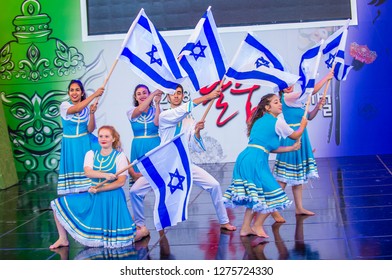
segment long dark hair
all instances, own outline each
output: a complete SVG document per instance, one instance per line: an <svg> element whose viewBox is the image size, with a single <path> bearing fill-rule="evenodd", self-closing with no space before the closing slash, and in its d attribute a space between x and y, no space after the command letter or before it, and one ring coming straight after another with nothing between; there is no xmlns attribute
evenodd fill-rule
<svg viewBox="0 0 392 280"><path fill-rule="evenodd" d="M144 88L148 91L148 94L150 94L150 90L149 89L146 85L142 84L139 84L135 87L133 95L134 102L134 106L136 107L140 104L139 103L136 99L136 93L138 89L143 87Z"/></svg>
<svg viewBox="0 0 392 280"><path fill-rule="evenodd" d="M85 100L86 99L86 95L84 87L81 81L76 79L72 79L74 80L71 80L68 86L68 93L72 84L78 84L78 85L80 88L82 92L81 101Z"/></svg>
<svg viewBox="0 0 392 280"><path fill-rule="evenodd" d="M277 95L271 93L271 94L264 95L261 99L251 117L247 123L247 136L249 137L251 130L256 120L262 117L265 113L267 111L266 108L270 103L273 97Z"/></svg>

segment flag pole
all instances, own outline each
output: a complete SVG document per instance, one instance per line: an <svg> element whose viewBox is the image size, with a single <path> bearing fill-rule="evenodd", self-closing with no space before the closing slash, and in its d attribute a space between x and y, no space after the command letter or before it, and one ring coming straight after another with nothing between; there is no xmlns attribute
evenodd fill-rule
<svg viewBox="0 0 392 280"><path fill-rule="evenodd" d="M315 78L317 74L321 57L321 47L324 43L324 42L323 38L320 42L320 48L318 52L315 65L314 70L312 74L312 77ZM313 94L313 92L309 94L308 99L306 105L305 111L303 116L306 117L307 117L307 115L311 99L311 97ZM314 91L314 88L313 89Z"/></svg>
<svg viewBox="0 0 392 280"><path fill-rule="evenodd" d="M326 98L326 94L327 92L332 79L329 79L324 90L322 98ZM336 63L334 63L332 67L332 71L334 71L334 70ZM319 109L320 110L322 109L323 105L320 104Z"/></svg>
<svg viewBox="0 0 392 280"><path fill-rule="evenodd" d="M126 167L119 171L114 174L117 176L124 172L125 171L126 171L131 167L135 165L137 161L135 161L133 162ZM111 180L104 180L104 181L100 183L95 186L94 187L94 188L98 188L102 186L106 183L110 181Z"/></svg>
<svg viewBox="0 0 392 280"><path fill-rule="evenodd" d="M211 108L214 103L215 99L214 99L212 100L211 100L203 115L203 118L202 116L201 121L205 121L207 115ZM222 86L225 79L226 78L223 78L220 83L218 87L218 90L220 90Z"/></svg>
<svg viewBox="0 0 392 280"><path fill-rule="evenodd" d="M142 7L137 16L131 25L128 31L126 36L123 41L122 45L118 54L106 78L105 79L103 84L102 87L105 87L115 68L118 62L122 52L132 33L141 15L144 11L144 10ZM96 106L99 100L99 97L97 97L94 103Z"/></svg>

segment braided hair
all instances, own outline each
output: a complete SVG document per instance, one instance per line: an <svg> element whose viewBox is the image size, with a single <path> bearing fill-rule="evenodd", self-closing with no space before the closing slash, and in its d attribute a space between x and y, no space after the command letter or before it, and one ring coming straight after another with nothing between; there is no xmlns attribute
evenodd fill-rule
<svg viewBox="0 0 392 280"><path fill-rule="evenodd" d="M247 135L249 138L251 130L256 120L257 120L260 118L267 112L266 107L267 106L269 105L272 99L272 98L276 95L271 93L271 94L264 95L260 100L260 101L252 115L247 123Z"/></svg>

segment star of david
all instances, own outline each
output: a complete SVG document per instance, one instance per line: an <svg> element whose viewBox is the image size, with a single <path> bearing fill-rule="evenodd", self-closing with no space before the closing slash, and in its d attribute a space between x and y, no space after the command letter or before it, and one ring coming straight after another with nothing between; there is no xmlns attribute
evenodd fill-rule
<svg viewBox="0 0 392 280"><path fill-rule="evenodd" d="M326 63L327 67L328 68L332 68L332 65L334 61L335 55L331 54L329 54L329 56L325 63Z"/></svg>
<svg viewBox="0 0 392 280"><path fill-rule="evenodd" d="M156 47L157 46L152 45L151 51L150 51L146 53L151 59L150 60L150 64L156 63L160 65L161 67L162 65L162 61L159 57L157 60L154 56L154 53L158 51Z"/></svg>
<svg viewBox="0 0 392 280"><path fill-rule="evenodd" d="M192 53L189 55L192 55L195 59L197 62L198 58L203 57L205 58L206 57L204 53L204 50L208 47L203 45L202 45L200 41L200 40L193 46ZM195 51L196 48L199 48L199 52L197 54Z"/></svg>
<svg viewBox="0 0 392 280"><path fill-rule="evenodd" d="M185 177L180 175L178 171L178 169L175 169L177 170L173 173L168 172L171 178L169 183L168 186L170 189L171 194L172 194L177 190L183 190L183 186L182 183L184 182L185 178Z"/></svg>
<svg viewBox="0 0 392 280"><path fill-rule="evenodd" d="M270 62L266 60L265 60L263 56L261 56L261 57L257 59L255 63L257 69L258 68L261 66L264 66L268 68L269 68L269 66Z"/></svg>

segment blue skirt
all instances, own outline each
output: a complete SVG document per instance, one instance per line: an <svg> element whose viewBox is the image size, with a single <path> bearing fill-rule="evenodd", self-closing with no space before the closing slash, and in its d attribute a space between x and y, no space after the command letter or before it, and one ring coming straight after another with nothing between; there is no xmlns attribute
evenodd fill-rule
<svg viewBox="0 0 392 280"><path fill-rule="evenodd" d="M84 135L76 138L68 138L64 137L62 138L61 147L60 166L59 170L58 183L57 191L59 195L62 195L87 191L91 184L91 180L85 176L84 171L84 158L86 153L91 150L90 137L88 133Z"/></svg>
<svg viewBox="0 0 392 280"><path fill-rule="evenodd" d="M132 162L137 159L144 155L151 150L159 146L160 142L160 137L158 136L148 137L140 137L140 136L133 139L131 147L131 154L130 158ZM140 172L136 166L132 166L136 172Z"/></svg>
<svg viewBox="0 0 392 280"><path fill-rule="evenodd" d="M125 195L121 187L114 190L91 194L87 192L63 196L51 201L51 206L58 220L61 224L74 239L85 246L92 247L119 248L133 244L136 228L128 209L126 202Z"/></svg>
<svg viewBox="0 0 392 280"><path fill-rule="evenodd" d="M274 175L277 180L285 183L289 186L293 186L305 184L312 178L319 178L318 174L317 165L312 151L312 147L310 143L308 134L306 128L301 138L301 147L299 150L285 153L281 153L277 155L274 168ZM293 145L296 140L288 138L281 140L280 145L283 146L289 146Z"/></svg>
<svg viewBox="0 0 392 280"><path fill-rule="evenodd" d="M232 208L238 206L244 206L251 209L256 212L265 213L270 213L275 211L284 209L292 203L275 179L272 174L268 162L268 154L262 150L254 147L248 147L243 151L241 152L237 159L234 167L232 183L226 191L223 197L226 207Z"/></svg>

